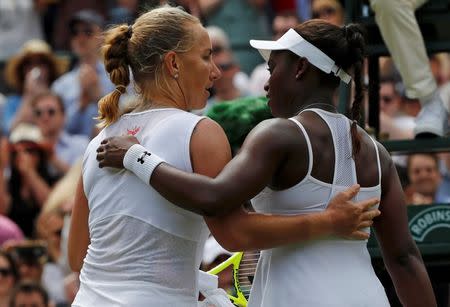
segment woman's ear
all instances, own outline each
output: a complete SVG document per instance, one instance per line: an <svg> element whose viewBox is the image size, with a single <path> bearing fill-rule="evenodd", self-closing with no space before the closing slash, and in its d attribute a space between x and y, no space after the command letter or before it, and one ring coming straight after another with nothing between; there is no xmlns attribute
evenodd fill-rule
<svg viewBox="0 0 450 307"><path fill-rule="evenodd" d="M303 57L299 57L296 62L296 71L295 76L296 80L300 80L305 74L308 69L310 64L308 60L307 59Z"/></svg>
<svg viewBox="0 0 450 307"><path fill-rule="evenodd" d="M169 51L164 57L164 64L167 69L168 72L171 77L177 79L179 75L179 66L177 60L177 56L176 52L172 51Z"/></svg>

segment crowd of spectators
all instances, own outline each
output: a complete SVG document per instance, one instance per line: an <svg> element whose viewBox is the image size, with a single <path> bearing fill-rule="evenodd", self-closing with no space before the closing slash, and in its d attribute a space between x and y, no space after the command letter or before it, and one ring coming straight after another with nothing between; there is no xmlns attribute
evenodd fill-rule
<svg viewBox="0 0 450 307"><path fill-rule="evenodd" d="M102 63L100 51L103 30L112 24L132 22L141 11L164 2L153 0L100 0L96 1L22 0L1 0L0 5L0 244L0 306L20 306L21 302L33 302L34 306L69 306L76 292L78 277L67 266L66 240L76 181L81 171L81 158L88 143L98 132L96 124L97 100L114 89ZM346 20L343 0L178 0L169 3L180 5L203 21L211 38L213 60L222 73L222 78L215 83L205 110L195 111L204 115L214 106L226 101L265 96L264 85L269 77L266 65L256 51L249 46L249 39L277 39L297 23L312 18L320 18L342 26ZM418 154L395 158L408 202L415 205L450 202L450 154ZM393 62L388 58L381 58L380 110L381 134L384 139L413 139L414 117L420 112L420 102L406 97L404 87ZM450 99L450 56L443 53L430 57L430 66L437 83L441 88L442 99L448 106ZM212 240L205 250L204 268L210 268L229 254ZM130 86L121 101L122 108L133 100L134 87ZM230 284L228 272L223 283Z"/></svg>

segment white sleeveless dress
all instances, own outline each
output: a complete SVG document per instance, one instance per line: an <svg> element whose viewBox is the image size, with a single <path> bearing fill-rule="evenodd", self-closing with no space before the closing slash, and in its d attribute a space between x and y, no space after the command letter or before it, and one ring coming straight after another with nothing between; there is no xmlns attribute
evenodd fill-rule
<svg viewBox="0 0 450 307"><path fill-rule="evenodd" d="M198 273L204 244L209 232L202 216L182 209L169 202L154 190L129 171L106 168L100 169L96 160L96 150L103 139L107 137L126 134L135 135L144 147L148 148L173 166L188 172L192 172L189 149L190 141L193 130L202 117L176 109L156 109L137 113L124 114L118 122L105 129L90 143L84 156L83 169L84 190L89 203L89 228L91 240L80 275L80 289L72 305L85 307L122 306L144 307L153 306L178 306L182 307L197 306L198 292Z"/></svg>
<svg viewBox="0 0 450 307"><path fill-rule="evenodd" d="M384 307L389 305L384 289L375 274L371 264L371 259L366 246L368 241L354 241L335 238L330 238L302 244L295 244L262 251L253 285L248 307L300 306L309 307ZM276 191L266 188L251 202L257 212L282 214L289 215L324 211L330 199L339 192L356 183L356 175L355 164L352 158L352 147L350 135L350 122L345 116L316 109L307 109L318 114L327 124L332 134L335 150L335 170L332 184L323 182L311 176L313 157L311 143L304 127L296 120L292 118L306 138L308 146L309 160L308 174L300 183L286 190ZM381 195L380 177L379 184L373 187L362 188L356 197L357 201ZM379 156L375 141L374 146L377 156L377 160L368 163L378 163L378 172L381 177Z"/></svg>

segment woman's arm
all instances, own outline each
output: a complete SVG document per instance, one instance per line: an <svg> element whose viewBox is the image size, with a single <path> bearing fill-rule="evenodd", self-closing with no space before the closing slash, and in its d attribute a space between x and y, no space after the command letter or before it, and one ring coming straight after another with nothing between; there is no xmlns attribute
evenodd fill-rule
<svg viewBox="0 0 450 307"><path fill-rule="evenodd" d="M293 140L302 138L298 128L288 120L273 119L264 121L254 128L245 141L238 155L228 163L222 171L214 178L181 171L165 163L160 164L154 171L149 183L164 197L173 203L187 210L193 211L206 216L215 216L224 214L236 208L253 197L269 183L281 164L287 157L293 145ZM110 161L117 161L119 156L121 166L125 151L133 145L132 139L119 137L104 140L99 148L97 157L100 167L109 166L120 166ZM198 143L202 146L208 146L209 142L214 142L213 147L217 149L217 153L222 154L217 146L218 139L222 134L226 141L224 131L213 120L205 119L198 124L192 138L193 143L198 138ZM218 158L206 153L201 162L206 163ZM195 146L190 148L193 153L199 149Z"/></svg>
<svg viewBox="0 0 450 307"><path fill-rule="evenodd" d="M172 186L165 192L170 194L171 188L176 194L178 189L183 189L181 196L177 199L181 201L186 197L193 197L189 200L193 205L195 211L212 215L217 211L227 214L214 218L206 218L210 230L222 245L232 250L240 250L261 249L294 242L304 241L330 235L349 237L356 239L367 238L367 234L357 230L367 225L371 224L371 220L378 214L378 210L366 212L368 208L375 204L379 201L374 199L355 205L349 204L349 200L357 193L358 187L341 194L333 199L326 212L306 215L292 216L282 216L248 213L240 207L251 196L233 195L241 189L246 189L251 185L250 181L258 182L252 193L256 193L267 184L276 168L275 164L283 155L282 150L278 150L274 155L281 155L272 159L266 158L267 151L277 151L269 144L252 149L263 153L263 157L256 157L251 152L243 149L239 155L244 157L237 168L243 178L232 178L233 190L223 190L212 203L205 202L200 210L196 206L196 201L201 198L206 189L215 185L214 181L222 175L221 170L231 159L230 147L225 134L220 126L212 120L206 119L199 122L191 138L190 149L192 166L197 175L185 173L172 168L174 177L168 178ZM135 138L123 137L116 137L102 142L102 146L98 150L98 157L101 167L108 166L123 167L122 161L127 149L137 142ZM271 143L266 138L273 140L275 136L271 132L264 136L265 133L256 131L257 138L262 138L261 142ZM273 131L279 123L267 123L269 131ZM224 208L215 207L214 202L224 203ZM298 128L294 126L292 132L299 138ZM170 195L161 193L172 201ZM184 208L193 209L189 206L179 205ZM257 174L249 176L255 169ZM194 178L194 182L189 184L190 178ZM268 159L266 163L258 159ZM259 161L250 165L249 161ZM283 138L277 137L278 142ZM283 126L284 132L288 129ZM220 197L227 198L222 201ZM162 186L157 191L161 192ZM181 179L177 181L178 175Z"/></svg>
<svg viewBox="0 0 450 307"><path fill-rule="evenodd" d="M349 189L336 195L330 202L325 211L303 215L281 215L263 214L245 211L242 207L234 210L225 216L204 218L216 240L226 249L232 251L241 251L266 249L293 243L305 242L331 236L338 236L350 239L368 239L369 234L360 230L371 225L373 218L379 215L379 210L368 210L376 204L378 200L370 199L356 205L350 201L359 192L359 186L355 185Z"/></svg>
<svg viewBox="0 0 450 307"><path fill-rule="evenodd" d="M90 239L88 223L89 209L87 199L84 192L82 176L80 176L75 196L74 206L72 211L70 228L68 242L68 261L71 269L76 272L80 271L87 252L88 245L90 244Z"/></svg>
<svg viewBox="0 0 450 307"><path fill-rule="evenodd" d="M229 250L236 251L271 248L281 245L297 242L302 242L331 235L351 236L356 239L367 239L369 234L357 230L372 223L370 216L378 212L367 212L363 215L363 208L349 204L349 200L353 198L359 189L355 187L340 195L329 204L329 209L324 212L306 215L286 216L263 214L248 212L241 207L236 208L224 216L205 218L209 228L220 244ZM231 158L230 146L223 130L217 123L211 120L202 120L197 126L192 137L190 145L191 160L194 172L213 178L218 175ZM369 205L373 206L376 202L372 201ZM362 220L368 215L368 220Z"/></svg>
<svg viewBox="0 0 450 307"><path fill-rule="evenodd" d="M406 204L399 179L394 165L387 151L380 145L379 147L382 170L382 195L379 209L382 213L380 217L374 220L374 225L376 236L382 251L384 262L393 281L398 297L404 306L415 306L419 307L426 306L436 306L436 302L430 280L418 249L409 231L406 208Z"/></svg>

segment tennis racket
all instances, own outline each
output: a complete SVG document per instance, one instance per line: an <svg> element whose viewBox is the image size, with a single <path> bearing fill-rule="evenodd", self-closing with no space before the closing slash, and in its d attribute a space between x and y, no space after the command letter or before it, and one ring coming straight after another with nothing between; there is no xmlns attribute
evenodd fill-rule
<svg viewBox="0 0 450 307"><path fill-rule="evenodd" d="M233 304L240 307L246 307L250 293L257 265L260 255L260 251L254 251L250 252L239 252L235 253L228 259L207 272L210 274L216 275L231 266L233 270L233 285L235 289L235 295L228 295Z"/></svg>

